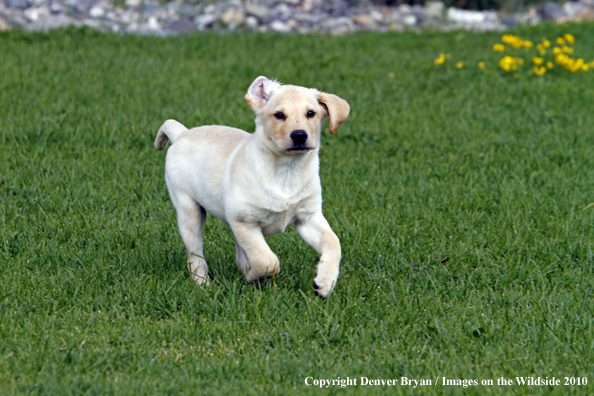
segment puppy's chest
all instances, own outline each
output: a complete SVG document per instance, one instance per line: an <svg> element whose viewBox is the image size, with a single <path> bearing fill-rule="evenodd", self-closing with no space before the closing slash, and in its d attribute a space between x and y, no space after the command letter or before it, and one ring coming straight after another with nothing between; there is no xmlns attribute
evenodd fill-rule
<svg viewBox="0 0 594 396"><path fill-rule="evenodd" d="M308 200L284 199L274 199L268 201L267 204L254 208L253 218L262 230L263 234L267 236L277 234L283 232L286 228L294 223L299 213L308 211Z"/></svg>

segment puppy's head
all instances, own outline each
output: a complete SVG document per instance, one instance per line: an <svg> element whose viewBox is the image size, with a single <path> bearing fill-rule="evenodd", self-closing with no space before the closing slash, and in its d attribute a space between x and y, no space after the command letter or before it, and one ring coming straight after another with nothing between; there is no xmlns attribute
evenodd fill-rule
<svg viewBox="0 0 594 396"><path fill-rule="evenodd" d="M256 114L256 133L261 135L267 147L279 154L299 155L318 148L320 143L321 125L326 118L330 116L330 132L334 134L339 125L347 118L350 108L347 102L335 95L321 92L313 89L290 85L282 85L276 81L262 76L256 79L249 88L245 98Z"/></svg>

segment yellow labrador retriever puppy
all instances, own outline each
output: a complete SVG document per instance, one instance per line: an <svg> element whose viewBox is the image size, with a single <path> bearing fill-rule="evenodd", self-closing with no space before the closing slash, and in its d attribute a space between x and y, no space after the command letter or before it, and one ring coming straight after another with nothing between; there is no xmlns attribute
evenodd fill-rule
<svg viewBox="0 0 594 396"><path fill-rule="evenodd" d="M171 199L176 209L180 234L187 249L189 270L197 284L208 284L207 265L203 257L203 243L202 228L206 218L206 210L231 227L236 243L236 264L250 282L279 273L279 260L266 243L264 237L283 232L289 225L295 225L297 233L321 255L314 281L315 293L324 298L331 292L338 278L341 253L339 240L322 214L322 201L318 154L320 147L322 122L329 116L332 135L347 117L350 110L348 103L337 96L298 86L285 85L261 76L251 84L245 98L256 114L256 128L253 134L227 126L201 126L189 130L176 120L167 120L159 129L154 145L157 150L163 150L170 141L172 145L167 154L165 179Z"/></svg>

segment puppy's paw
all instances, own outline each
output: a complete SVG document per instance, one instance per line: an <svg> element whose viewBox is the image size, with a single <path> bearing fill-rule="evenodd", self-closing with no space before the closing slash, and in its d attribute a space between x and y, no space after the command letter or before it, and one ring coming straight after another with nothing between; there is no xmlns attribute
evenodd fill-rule
<svg viewBox="0 0 594 396"><path fill-rule="evenodd" d="M248 283L257 290L261 290L265 288L268 284L269 282L269 278L258 278Z"/></svg>
<svg viewBox="0 0 594 396"><path fill-rule="evenodd" d="M248 283L251 283L257 280L264 279L271 277L276 274L280 273L280 262L276 256L271 257L266 261L262 261L249 266L246 278Z"/></svg>
<svg viewBox="0 0 594 396"><path fill-rule="evenodd" d="M313 283L314 285L314 294L322 299L326 299L333 289L336 283L336 279L323 279L319 276L316 276Z"/></svg>
<svg viewBox="0 0 594 396"><path fill-rule="evenodd" d="M193 280L197 285L204 286L209 286L210 282L208 275L199 276L199 275L192 273L191 272L191 276Z"/></svg>

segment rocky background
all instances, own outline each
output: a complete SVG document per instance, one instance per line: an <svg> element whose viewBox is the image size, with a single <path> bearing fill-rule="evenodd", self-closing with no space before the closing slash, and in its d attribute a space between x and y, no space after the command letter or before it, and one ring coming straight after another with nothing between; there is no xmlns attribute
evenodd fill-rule
<svg viewBox="0 0 594 396"><path fill-rule="evenodd" d="M160 36L186 34L198 31L216 30L222 32L242 30L264 32L291 33L303 33L318 32L338 35L363 30L398 31L429 28L441 30L464 28L482 31L487 30L501 30L521 24L535 24L543 20L553 20L559 22L571 21L594 20L594 0L581 0L563 3L549 2L527 6L524 11L506 14L494 11L472 11L446 7L442 1L428 1L423 5L380 6L370 1L358 0L268 0L178 1L164 2L156 0L0 0L0 31L16 28L33 31L46 31L50 29L68 26L86 26L103 31Z"/></svg>

